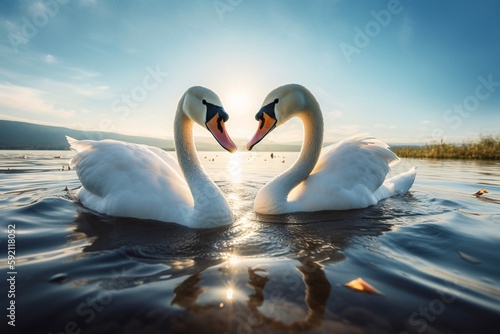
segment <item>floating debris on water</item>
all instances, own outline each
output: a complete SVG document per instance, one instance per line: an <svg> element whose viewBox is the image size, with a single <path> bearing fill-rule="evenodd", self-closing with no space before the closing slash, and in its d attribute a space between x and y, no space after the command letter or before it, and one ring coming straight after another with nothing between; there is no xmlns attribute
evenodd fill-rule
<svg viewBox="0 0 500 334"><path fill-rule="evenodd" d="M460 257L461 258L465 261L470 263L477 264L481 263L482 262L478 259L461 251L457 251Z"/></svg>
<svg viewBox="0 0 500 334"><path fill-rule="evenodd" d="M378 295L381 294L380 292L368 283L361 278L357 278L345 284L345 286L356 291L362 292L370 294L374 294Z"/></svg>
<svg viewBox="0 0 500 334"><path fill-rule="evenodd" d="M51 283L60 284L64 284L68 282L69 280L69 275L65 273L58 273L49 278L49 282Z"/></svg>
<svg viewBox="0 0 500 334"><path fill-rule="evenodd" d="M484 194L489 193L488 190L483 188L483 189L480 190L473 194L477 196L478 196L478 197L483 195Z"/></svg>

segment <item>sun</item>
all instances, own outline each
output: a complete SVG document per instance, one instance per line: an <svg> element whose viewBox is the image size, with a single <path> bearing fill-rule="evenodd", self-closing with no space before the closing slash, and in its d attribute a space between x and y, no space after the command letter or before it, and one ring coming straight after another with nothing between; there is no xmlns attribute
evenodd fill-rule
<svg viewBox="0 0 500 334"><path fill-rule="evenodd" d="M229 95L228 99L226 103L227 104L227 108L231 110L242 110L248 108L250 101L249 97L245 94L240 92L237 92L230 95Z"/></svg>
<svg viewBox="0 0 500 334"><path fill-rule="evenodd" d="M251 89L245 90L238 89L240 90L228 90L221 96L224 106L224 108L229 115L229 121L226 125L231 136L237 138L250 138L257 128L258 123L255 121L254 116L258 111L260 107L260 97L256 97Z"/></svg>

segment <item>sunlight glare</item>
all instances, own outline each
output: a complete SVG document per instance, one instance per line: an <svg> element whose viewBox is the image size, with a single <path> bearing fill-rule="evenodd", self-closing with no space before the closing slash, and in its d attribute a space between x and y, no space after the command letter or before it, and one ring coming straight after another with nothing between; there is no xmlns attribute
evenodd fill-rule
<svg viewBox="0 0 500 334"><path fill-rule="evenodd" d="M254 116L260 108L260 102L262 98L261 94L256 94L253 86L243 85L236 89L229 87L222 91L221 96L226 112L231 116L227 125L228 131L233 137L246 138L250 137L254 133L258 123L254 120Z"/></svg>
<svg viewBox="0 0 500 334"><path fill-rule="evenodd" d="M229 264L232 265L236 265L239 261L237 256L235 255L231 255L229 258Z"/></svg>
<svg viewBox="0 0 500 334"><path fill-rule="evenodd" d="M232 288L228 288L226 294L227 299L229 300L233 299L233 290Z"/></svg>
<svg viewBox="0 0 500 334"><path fill-rule="evenodd" d="M233 111L238 112L244 109L247 109L250 103L248 96L243 93L239 92L238 92L231 94L227 102L227 107L231 110L235 110Z"/></svg>

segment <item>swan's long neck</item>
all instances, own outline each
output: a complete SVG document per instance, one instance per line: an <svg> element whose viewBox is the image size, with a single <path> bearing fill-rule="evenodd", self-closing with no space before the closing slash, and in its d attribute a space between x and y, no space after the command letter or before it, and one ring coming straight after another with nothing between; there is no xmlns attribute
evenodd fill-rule
<svg viewBox="0 0 500 334"><path fill-rule="evenodd" d="M271 214L276 214L297 211L292 207L294 203L290 203L287 198L290 191L294 188L301 182L306 179L314 168L318 160L321 151L323 140L323 119L319 104L312 96L311 99L303 111L298 113L298 117L302 120L304 128L304 141L298 158L294 164L287 170L272 180L261 189L256 199L255 208L257 212L265 212ZM259 209L264 207L267 209Z"/></svg>
<svg viewBox="0 0 500 334"><path fill-rule="evenodd" d="M210 178L202 166L197 154L193 137L193 126L194 122L186 115L182 109L183 99L180 100L174 122L174 136L177 158L194 200L194 208L185 211L185 218L188 226L207 227L214 225L220 226L220 223L230 219L232 222L232 214L228 204L224 196L218 187Z"/></svg>

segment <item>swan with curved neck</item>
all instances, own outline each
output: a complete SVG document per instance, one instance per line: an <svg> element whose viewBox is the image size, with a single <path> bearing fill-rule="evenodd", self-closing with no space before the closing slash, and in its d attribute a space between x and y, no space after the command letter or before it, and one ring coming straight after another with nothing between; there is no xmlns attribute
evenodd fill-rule
<svg viewBox="0 0 500 334"><path fill-rule="evenodd" d="M277 214L295 212L307 212L327 210L342 210L362 208L375 204L382 199L398 194L403 194L412 186L416 173L415 168L386 180L391 165L398 162L399 158L381 141L371 137L351 137L322 150L323 138L323 118L319 104L311 92L301 85L291 84L276 88L268 94L255 118L259 121L258 130L246 146L249 151L276 127L285 123L293 117L297 117L302 121L304 128L304 141L299 156L294 164L287 170L262 187L255 198L254 206L255 212L267 214Z"/></svg>
<svg viewBox="0 0 500 334"><path fill-rule="evenodd" d="M236 151L236 146L227 133L225 126L228 117L218 96L209 89L196 86L187 90L179 101L174 122L174 138L177 157L177 161L167 153L159 148L112 140L93 141L89 140L77 140L67 137L71 147L78 152L71 160L70 164L75 168L82 185L78 192L78 198L84 206L97 212L113 216L138 218L172 222L194 228L207 228L230 224L234 219L228 203L220 189L210 178L202 166L195 149L193 137L193 126L195 122L207 129L221 146L230 152Z"/></svg>

